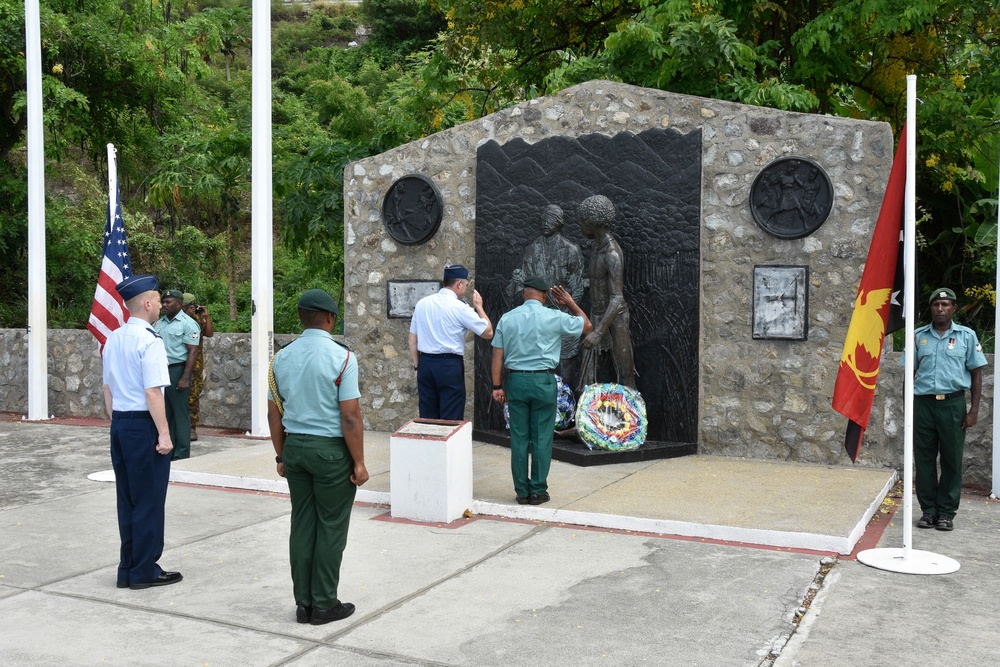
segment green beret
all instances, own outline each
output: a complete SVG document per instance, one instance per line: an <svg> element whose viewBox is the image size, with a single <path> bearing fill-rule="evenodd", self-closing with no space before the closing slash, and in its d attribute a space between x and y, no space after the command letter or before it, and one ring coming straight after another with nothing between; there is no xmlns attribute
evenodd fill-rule
<svg viewBox="0 0 1000 667"><path fill-rule="evenodd" d="M547 293L548 287L542 278L535 276L530 276L525 279L523 285L524 288L532 288Z"/></svg>
<svg viewBox="0 0 1000 667"><path fill-rule="evenodd" d="M298 308L305 310L328 312L339 316L339 310L336 301L325 291L321 289L310 289L301 295L297 303Z"/></svg>
<svg viewBox="0 0 1000 667"><path fill-rule="evenodd" d="M941 299L948 299L957 302L955 291L945 287L936 289L932 292L929 301L931 304L935 301Z"/></svg>
<svg viewBox="0 0 1000 667"><path fill-rule="evenodd" d="M165 290L162 294L162 298L175 298L183 301L183 294L180 290L173 289L169 290Z"/></svg>

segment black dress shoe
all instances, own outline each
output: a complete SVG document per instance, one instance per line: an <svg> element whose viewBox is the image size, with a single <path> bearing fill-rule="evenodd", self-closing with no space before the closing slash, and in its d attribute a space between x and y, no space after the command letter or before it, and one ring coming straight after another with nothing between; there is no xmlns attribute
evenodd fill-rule
<svg viewBox="0 0 1000 667"><path fill-rule="evenodd" d="M322 625L330 622L344 619L352 615L355 610L355 605L348 603L340 603L336 606L329 609L325 609L313 608L312 614L309 623L312 625Z"/></svg>
<svg viewBox="0 0 1000 667"><path fill-rule="evenodd" d="M302 605L297 605L296 612L296 621L301 624L309 623L312 615L313 610L312 606Z"/></svg>
<svg viewBox="0 0 1000 667"><path fill-rule="evenodd" d="M539 505L549 501L550 497L546 491L541 494L532 494L529 498L529 503L532 505Z"/></svg>
<svg viewBox="0 0 1000 667"><path fill-rule="evenodd" d="M130 584L129 589L136 590L145 589L149 587L162 586L168 585L180 582L183 578L182 574L178 572L171 572L163 571L157 578L150 582L144 583Z"/></svg>
<svg viewBox="0 0 1000 667"><path fill-rule="evenodd" d="M938 518L937 516L925 513L920 518L917 523L917 528L927 529L932 528L936 526L938 522Z"/></svg>
<svg viewBox="0 0 1000 667"><path fill-rule="evenodd" d="M120 589L129 588L129 583L127 582L118 581L115 586Z"/></svg>
<svg viewBox="0 0 1000 667"><path fill-rule="evenodd" d="M529 504L530 500L529 496L520 497L522 496L517 496L516 499L517 503L521 505Z"/></svg>

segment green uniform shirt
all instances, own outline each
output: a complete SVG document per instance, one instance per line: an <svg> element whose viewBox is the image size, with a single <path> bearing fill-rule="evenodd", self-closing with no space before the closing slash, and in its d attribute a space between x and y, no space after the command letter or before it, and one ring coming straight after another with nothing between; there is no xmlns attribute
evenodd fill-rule
<svg viewBox="0 0 1000 667"><path fill-rule="evenodd" d="M154 328L163 340L169 364L183 363L187 361L188 355L187 345L198 345L201 338L201 329L197 322L181 310L173 319L163 316L155 323Z"/></svg>
<svg viewBox="0 0 1000 667"><path fill-rule="evenodd" d="M348 349L336 342L332 335L321 329L310 328L304 331L301 337L278 352L273 361L274 377L284 408L282 422L287 433L331 437L343 437L340 402L360 398L357 358L351 353L348 361ZM335 383L339 376L341 380L339 387ZM272 391L268 392L269 399L273 399Z"/></svg>
<svg viewBox="0 0 1000 667"><path fill-rule="evenodd" d="M497 325L491 346L504 349L504 366L513 370L543 370L556 368L559 364L563 334L581 336L584 326L583 317L573 316L556 309L546 308L539 300L529 299L523 304L503 315Z"/></svg>
<svg viewBox="0 0 1000 667"><path fill-rule="evenodd" d="M971 389L971 375L969 371L988 364L975 332L970 328L952 323L951 327L945 332L938 332L931 324L918 328L915 332L915 360L916 372L914 380L914 395L945 394Z"/></svg>

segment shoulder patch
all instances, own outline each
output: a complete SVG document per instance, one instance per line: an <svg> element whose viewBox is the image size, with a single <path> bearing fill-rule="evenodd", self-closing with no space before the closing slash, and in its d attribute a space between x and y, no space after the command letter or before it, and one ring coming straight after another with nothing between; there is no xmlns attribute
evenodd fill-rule
<svg viewBox="0 0 1000 667"><path fill-rule="evenodd" d="M161 338L161 336L152 328L147 326L146 330L152 334L155 338Z"/></svg>

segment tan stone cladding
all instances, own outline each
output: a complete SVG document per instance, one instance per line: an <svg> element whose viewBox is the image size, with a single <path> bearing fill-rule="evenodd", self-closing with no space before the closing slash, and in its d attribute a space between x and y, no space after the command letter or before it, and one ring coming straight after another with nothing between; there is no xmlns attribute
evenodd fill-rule
<svg viewBox="0 0 1000 667"><path fill-rule="evenodd" d="M688 131L702 129L699 450L703 453L823 463L846 462L843 443L846 420L832 411L830 404L845 335L894 150L894 139L888 124L781 111L594 80L349 164L345 170L345 337L362 361L363 412L370 428L392 431L417 413L416 385L407 350L409 320L387 318L386 281L439 279L443 265L462 262L475 272L476 148L490 139L502 144L519 137L530 143L558 135L573 137L596 132L612 135L660 127ZM747 200L757 172L773 160L788 156L806 157L821 165L833 182L834 200L831 216L819 230L803 239L783 240L769 235L754 223ZM808 265L808 341L755 340L751 338L754 265ZM445 213L438 233L425 244L406 247L393 241L380 221L383 196L396 179L416 173L431 179L440 191ZM899 458L891 453L896 434L890 426L900 421L893 388L879 390L871 423L862 448L862 462L885 465ZM470 418L473 387L472 343L465 349ZM899 380L896 372L888 371L885 379ZM495 322L503 313L489 313Z"/></svg>

